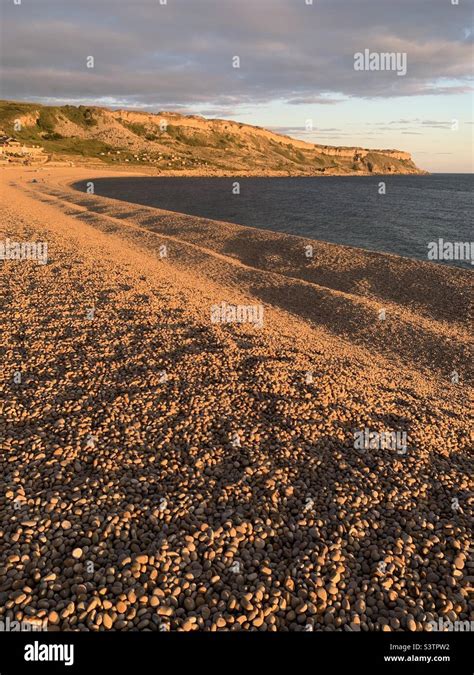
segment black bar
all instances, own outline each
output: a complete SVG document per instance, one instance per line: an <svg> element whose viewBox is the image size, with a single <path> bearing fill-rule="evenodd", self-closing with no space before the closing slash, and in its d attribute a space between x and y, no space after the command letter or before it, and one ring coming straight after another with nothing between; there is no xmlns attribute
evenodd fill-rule
<svg viewBox="0 0 474 675"><path fill-rule="evenodd" d="M273 669L290 668L297 675L298 671L310 673L384 673L420 673L472 675L472 635L467 632L408 633L320 632L267 633L257 632L235 633L228 632L208 633L114 632L12 632L0 634L0 675L15 675L33 673L77 673L91 675L98 673L123 674L173 672L186 673L195 671L224 673L238 670L245 674L254 672L271 673ZM74 651L62 655L68 657L73 656L73 663L67 666L62 662L29 662L25 660L26 645L74 645Z"/></svg>

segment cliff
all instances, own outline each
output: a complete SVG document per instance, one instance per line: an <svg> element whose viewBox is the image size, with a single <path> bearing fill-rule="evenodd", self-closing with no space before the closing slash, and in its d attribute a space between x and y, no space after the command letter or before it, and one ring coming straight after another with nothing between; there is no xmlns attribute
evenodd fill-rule
<svg viewBox="0 0 474 675"><path fill-rule="evenodd" d="M40 145L49 155L51 161L64 159L87 163L138 166L142 169L162 172L208 175L231 174L274 175L354 175L377 174L415 174L426 173L416 167L409 153L401 151L319 145L288 137L263 128L226 120L206 119L199 116L187 116L172 112L151 113L80 106L44 106L37 104L0 101L0 130L26 145Z"/></svg>

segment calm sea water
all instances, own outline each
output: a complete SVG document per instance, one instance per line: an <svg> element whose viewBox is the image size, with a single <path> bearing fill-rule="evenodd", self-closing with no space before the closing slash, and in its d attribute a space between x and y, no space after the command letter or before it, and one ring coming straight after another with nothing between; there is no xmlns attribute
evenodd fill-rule
<svg viewBox="0 0 474 675"><path fill-rule="evenodd" d="M472 219L474 176L470 174L436 174L428 176L342 177L308 178L170 178L150 177L99 179L94 181L96 194L130 202L260 228L426 260L428 242L441 239L452 242L469 242L474 239ZM233 194L233 184L236 179L240 184L240 195ZM382 180L386 185L386 195L379 194L379 184ZM454 264L473 269L469 262L452 262ZM85 183L77 183L78 189L85 190Z"/></svg>

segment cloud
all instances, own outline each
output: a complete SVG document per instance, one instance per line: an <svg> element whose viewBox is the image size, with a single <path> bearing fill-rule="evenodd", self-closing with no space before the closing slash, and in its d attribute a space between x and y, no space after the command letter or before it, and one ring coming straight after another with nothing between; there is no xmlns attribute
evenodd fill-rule
<svg viewBox="0 0 474 675"><path fill-rule="evenodd" d="M377 131L402 131L402 133L409 133L406 128L417 129L428 128L448 130L452 130L453 121L452 119L446 120L434 120L414 118L412 119L402 119L383 122L365 123L369 125L376 127ZM465 122L468 124L471 122ZM415 133L421 133L420 131Z"/></svg>
<svg viewBox="0 0 474 675"><path fill-rule="evenodd" d="M446 0L319 0L308 6L301 0L170 0L163 6L156 0L83 0L74 3L57 0L37 0L16 5L8 0L1 0L3 13L2 31L3 97L15 99L90 103L155 110L168 108L217 109L221 116L245 106L284 100L292 105L333 105L348 97L381 98L435 94L446 95L470 91L472 36L469 26L473 0L464 0L456 7ZM373 51L398 51L407 53L408 71L404 78L392 72L354 72L354 54L367 48ZM95 68L86 68L86 57L93 55ZM240 68L232 68L232 58L240 57Z"/></svg>
<svg viewBox="0 0 474 675"><path fill-rule="evenodd" d="M331 98L323 96L306 96L304 97L291 98L287 100L287 103L291 105L333 105L339 103L345 99L337 98Z"/></svg>

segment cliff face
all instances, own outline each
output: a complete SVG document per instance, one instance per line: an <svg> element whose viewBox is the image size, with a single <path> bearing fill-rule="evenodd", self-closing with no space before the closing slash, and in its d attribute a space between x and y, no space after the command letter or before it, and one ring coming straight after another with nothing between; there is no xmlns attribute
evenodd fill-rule
<svg viewBox="0 0 474 675"><path fill-rule="evenodd" d="M396 150L373 150L365 148L317 145L278 134L262 128L225 120L210 120L197 116L187 116L166 112L155 114L134 111L78 106L54 107L4 101L0 103L0 129L26 144L40 144L55 159L64 158L105 163L136 165L142 168L153 167L161 172L167 171L204 174L235 173L250 173L256 175L296 175L409 174L426 173L415 166L409 153Z"/></svg>
<svg viewBox="0 0 474 675"><path fill-rule="evenodd" d="M356 147L337 147L316 145L315 147L323 153L329 156L333 156L356 159L357 157L362 158L366 157L369 153L376 153L381 154L390 158L407 161L411 161L412 159L410 153L396 150L373 150Z"/></svg>

